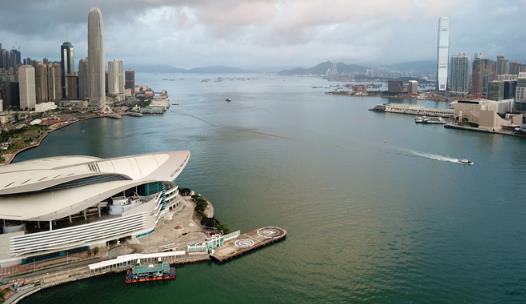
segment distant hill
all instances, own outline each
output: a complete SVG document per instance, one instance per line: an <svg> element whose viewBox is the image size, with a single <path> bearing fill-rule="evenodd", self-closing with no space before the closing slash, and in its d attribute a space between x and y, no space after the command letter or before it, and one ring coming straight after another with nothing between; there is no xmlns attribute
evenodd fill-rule
<svg viewBox="0 0 526 304"><path fill-rule="evenodd" d="M234 67L220 66L210 66L200 67L189 69L180 68L167 65L146 65L142 66L136 66L136 70L142 72L170 73L223 73L227 74L234 73L250 73L251 71L239 68Z"/></svg>
<svg viewBox="0 0 526 304"><path fill-rule="evenodd" d="M331 69L334 64L330 61L319 63L319 64L313 67L309 68L296 68L285 70L279 72L280 75L322 75L326 74L327 70ZM339 74L343 74L366 73L367 67L354 64L347 64L339 62L340 63L335 63Z"/></svg>

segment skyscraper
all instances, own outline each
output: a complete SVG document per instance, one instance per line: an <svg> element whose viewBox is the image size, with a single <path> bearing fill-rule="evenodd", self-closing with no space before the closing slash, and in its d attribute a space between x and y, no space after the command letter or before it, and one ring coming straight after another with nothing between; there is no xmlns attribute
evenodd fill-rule
<svg viewBox="0 0 526 304"><path fill-rule="evenodd" d="M448 78L449 51L449 17L439 17L438 35L437 68L437 91L443 92L447 90Z"/></svg>
<svg viewBox="0 0 526 304"><path fill-rule="evenodd" d="M61 76L61 65L57 63L51 63L47 65L48 71L48 100L51 101L56 102L60 101L62 97Z"/></svg>
<svg viewBox="0 0 526 304"><path fill-rule="evenodd" d="M20 108L23 110L28 109L26 110L34 109L36 102L35 79L35 70L33 66L27 65L21 65L18 70L19 87L20 97Z"/></svg>
<svg viewBox="0 0 526 304"><path fill-rule="evenodd" d="M79 98L82 99L87 99L89 96L89 81L88 70L89 68L87 59L81 59L80 61L79 59L78 72L78 76L79 76L78 80Z"/></svg>
<svg viewBox="0 0 526 304"><path fill-rule="evenodd" d="M36 99L36 103L40 103L47 102L48 100L48 71L47 64L41 63L43 62L38 62L35 66L35 79Z"/></svg>
<svg viewBox="0 0 526 304"><path fill-rule="evenodd" d="M21 64L21 52L15 49L12 49L10 53L10 65L13 69L17 69Z"/></svg>
<svg viewBox="0 0 526 304"><path fill-rule="evenodd" d="M472 71L471 94L477 97L488 97L488 90L489 82L496 79L496 73L495 69L496 65L494 61L487 59L479 57L474 60L473 65Z"/></svg>
<svg viewBox="0 0 526 304"><path fill-rule="evenodd" d="M469 91L469 60L468 56L464 53L460 53L460 54L452 56L451 61L451 68L450 89L450 93L458 95L466 95Z"/></svg>
<svg viewBox="0 0 526 304"><path fill-rule="evenodd" d="M104 38L103 33L103 18L100 9L96 8L92 8L89 13L88 20L88 55L89 77L89 100L92 105L100 109L104 108L106 106L105 85Z"/></svg>
<svg viewBox="0 0 526 304"><path fill-rule="evenodd" d="M69 42L64 42L61 46L61 78L62 96L66 96L67 87L66 76L74 74L74 50L73 45Z"/></svg>
<svg viewBox="0 0 526 304"><path fill-rule="evenodd" d="M500 75L504 75L509 74L509 61L503 56L497 56L496 68L496 72L497 76Z"/></svg>
<svg viewBox="0 0 526 304"><path fill-rule="evenodd" d="M135 86L135 71L131 69L129 69L125 71L125 89L130 89L132 94L134 94Z"/></svg>
<svg viewBox="0 0 526 304"><path fill-rule="evenodd" d="M122 60L115 60L108 62L108 92L110 96L114 97L119 101L123 100L124 94L124 69Z"/></svg>

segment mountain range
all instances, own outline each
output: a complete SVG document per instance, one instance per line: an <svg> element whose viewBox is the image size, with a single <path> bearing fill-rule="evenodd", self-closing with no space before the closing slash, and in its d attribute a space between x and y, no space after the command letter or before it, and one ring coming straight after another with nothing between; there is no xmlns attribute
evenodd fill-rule
<svg viewBox="0 0 526 304"><path fill-rule="evenodd" d="M368 66L353 64L347 64L339 62L335 63L328 61L320 63L315 66L308 68L296 68L284 70L279 72L280 75L322 75L326 74L328 70L336 66L338 73L343 74L365 74L368 69L379 69L394 72L418 74L433 74L436 69L436 62L431 60L425 61L415 61L384 65Z"/></svg>
<svg viewBox="0 0 526 304"><path fill-rule="evenodd" d="M234 67L222 66L209 66L199 67L188 69L180 68L168 65L144 65L142 66L135 66L135 70L142 72L172 73L206 73L211 74L220 73L224 74L243 73L251 73L252 71Z"/></svg>

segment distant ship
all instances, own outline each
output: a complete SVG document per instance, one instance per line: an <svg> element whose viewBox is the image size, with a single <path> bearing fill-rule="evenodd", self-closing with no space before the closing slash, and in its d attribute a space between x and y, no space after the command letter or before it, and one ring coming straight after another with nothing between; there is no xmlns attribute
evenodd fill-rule
<svg viewBox="0 0 526 304"><path fill-rule="evenodd" d="M227 102L231 102L231 99L230 98L226 98L225 101Z"/></svg>

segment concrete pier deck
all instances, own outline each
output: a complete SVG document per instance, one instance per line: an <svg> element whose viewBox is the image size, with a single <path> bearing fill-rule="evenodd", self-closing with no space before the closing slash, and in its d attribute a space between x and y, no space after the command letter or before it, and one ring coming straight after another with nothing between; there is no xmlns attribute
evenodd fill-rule
<svg viewBox="0 0 526 304"><path fill-rule="evenodd" d="M245 254L256 249L267 246L280 241L286 238L287 232L285 229L273 226L268 226L247 232L234 239L227 241L221 246L215 249L213 253L210 256L213 260L219 263L225 262Z"/></svg>
<svg viewBox="0 0 526 304"><path fill-rule="evenodd" d="M424 116L440 117L447 118L451 118L455 115L453 109L428 108L425 108L417 105L407 104L399 104L392 103L388 104L378 105L371 109L371 111L382 112L395 113L411 115Z"/></svg>

